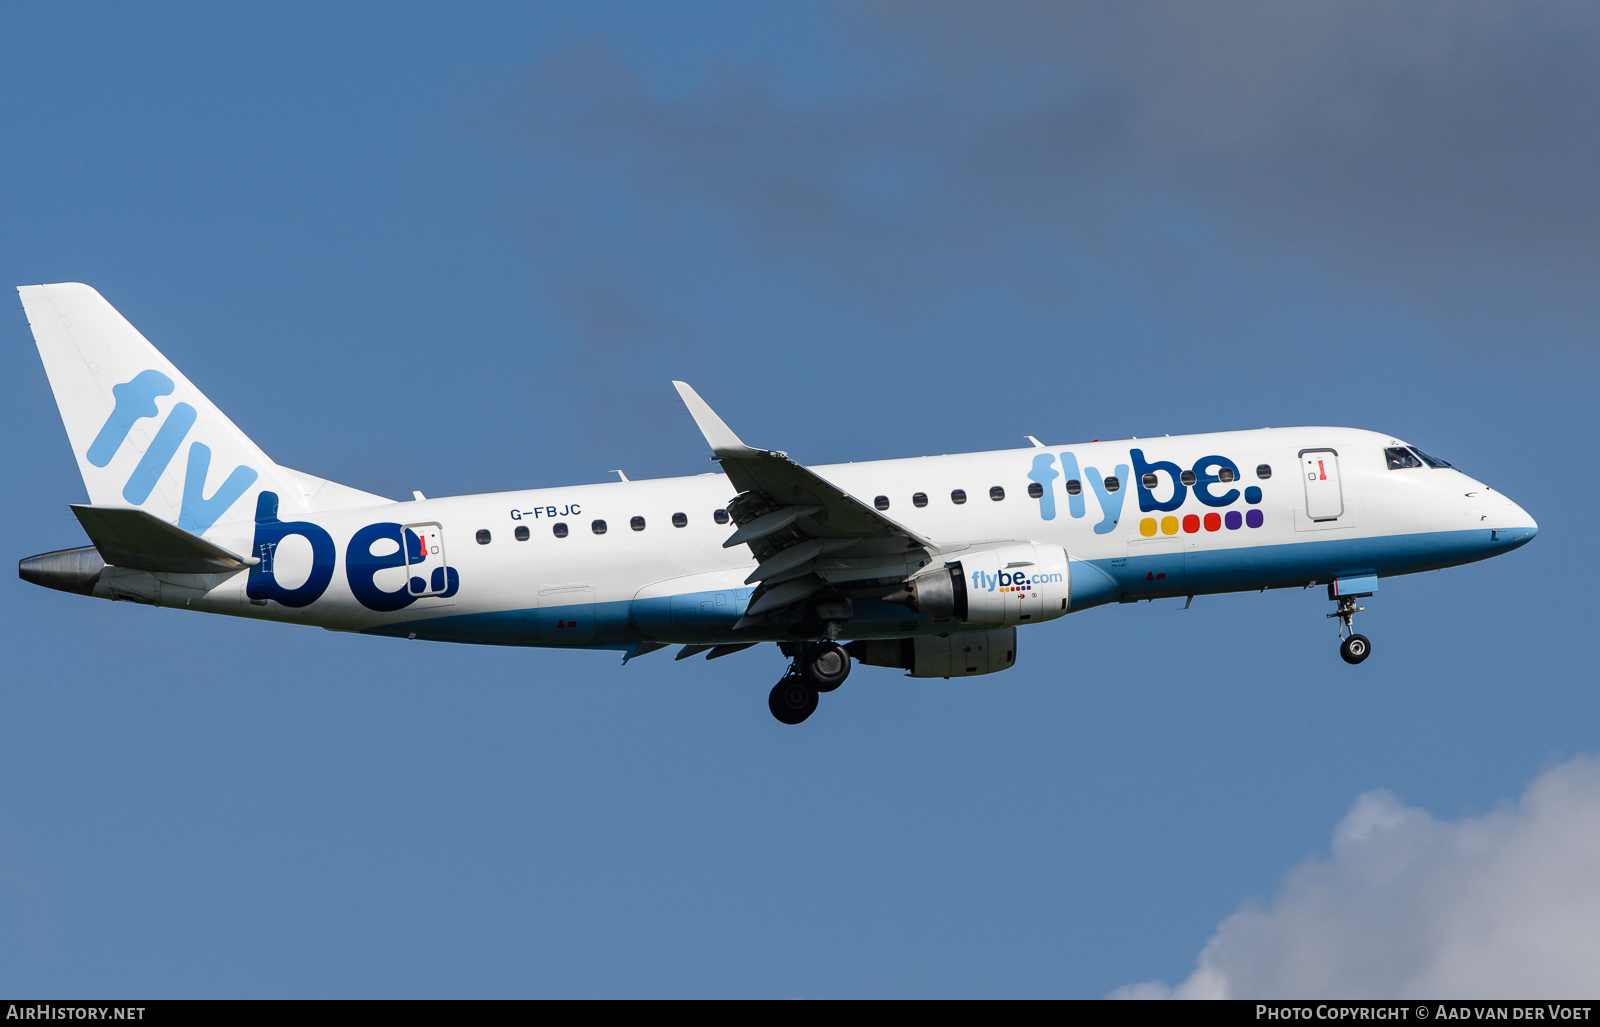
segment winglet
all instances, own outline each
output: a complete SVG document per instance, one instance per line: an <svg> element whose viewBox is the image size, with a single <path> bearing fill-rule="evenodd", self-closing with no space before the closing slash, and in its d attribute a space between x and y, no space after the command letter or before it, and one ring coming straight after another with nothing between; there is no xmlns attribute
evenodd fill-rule
<svg viewBox="0 0 1600 1027"><path fill-rule="evenodd" d="M709 406L692 387L682 381L673 381L674 386L717 458L764 455L765 451L755 449L746 445Z"/></svg>

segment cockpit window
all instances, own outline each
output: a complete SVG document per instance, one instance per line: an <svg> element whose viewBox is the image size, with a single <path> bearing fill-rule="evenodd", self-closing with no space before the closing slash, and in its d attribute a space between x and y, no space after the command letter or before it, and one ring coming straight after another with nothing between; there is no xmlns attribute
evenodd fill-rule
<svg viewBox="0 0 1600 1027"><path fill-rule="evenodd" d="M1423 466L1422 461L1408 449L1403 447L1391 447L1384 450L1388 470L1415 468Z"/></svg>
<svg viewBox="0 0 1600 1027"><path fill-rule="evenodd" d="M1418 457L1431 468L1436 469L1453 467L1450 463L1431 456L1414 447L1409 450Z"/></svg>

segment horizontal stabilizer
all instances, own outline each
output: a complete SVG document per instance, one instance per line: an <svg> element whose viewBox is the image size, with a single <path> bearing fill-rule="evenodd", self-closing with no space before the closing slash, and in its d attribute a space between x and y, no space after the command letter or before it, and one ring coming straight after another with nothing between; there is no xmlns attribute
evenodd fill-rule
<svg viewBox="0 0 1600 1027"><path fill-rule="evenodd" d="M146 571L174 573L211 573L239 571L260 561L243 558L142 510L131 508L72 505L72 510L106 563L114 566Z"/></svg>

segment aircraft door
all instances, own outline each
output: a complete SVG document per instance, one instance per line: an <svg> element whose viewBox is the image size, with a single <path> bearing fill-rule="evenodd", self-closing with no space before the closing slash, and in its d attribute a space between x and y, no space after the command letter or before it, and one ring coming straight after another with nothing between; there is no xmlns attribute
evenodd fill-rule
<svg viewBox="0 0 1600 1027"><path fill-rule="evenodd" d="M585 643L593 640L595 635L593 584L588 581L540 585L537 634L538 641L552 643Z"/></svg>
<svg viewBox="0 0 1600 1027"><path fill-rule="evenodd" d="M1305 488L1307 517L1314 522L1335 520L1343 514L1344 508L1337 453L1334 449L1312 449L1300 451L1301 473Z"/></svg>
<svg viewBox="0 0 1600 1027"><path fill-rule="evenodd" d="M406 525L403 530L408 593L414 597L445 596L454 593L449 579L454 576L446 561L441 525L435 522Z"/></svg>

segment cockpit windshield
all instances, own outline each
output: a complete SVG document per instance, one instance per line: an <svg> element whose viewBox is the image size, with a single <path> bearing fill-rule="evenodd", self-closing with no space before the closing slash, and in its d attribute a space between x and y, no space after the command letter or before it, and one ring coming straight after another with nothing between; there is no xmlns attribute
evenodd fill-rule
<svg viewBox="0 0 1600 1027"><path fill-rule="evenodd" d="M1446 468L1450 468L1454 466L1447 462L1429 455L1414 447L1409 447L1412 452L1431 468L1435 469Z"/></svg>
<svg viewBox="0 0 1600 1027"><path fill-rule="evenodd" d="M1422 461L1408 449L1404 447L1391 447L1384 450L1388 470L1392 470L1423 467Z"/></svg>

